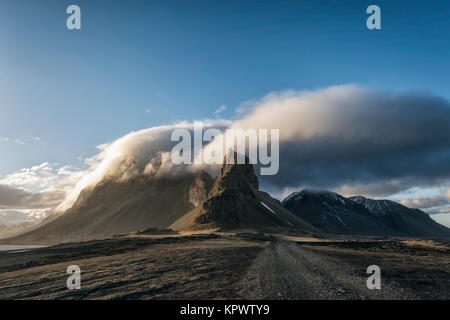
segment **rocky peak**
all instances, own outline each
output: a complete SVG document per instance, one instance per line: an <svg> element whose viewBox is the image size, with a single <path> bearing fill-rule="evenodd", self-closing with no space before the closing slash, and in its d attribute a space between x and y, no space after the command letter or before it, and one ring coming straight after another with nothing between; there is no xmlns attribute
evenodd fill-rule
<svg viewBox="0 0 450 320"><path fill-rule="evenodd" d="M253 195L253 190L258 190L259 186L258 180L254 172L253 165L249 163L249 159L245 157L245 164L237 164L237 155L238 154L234 153L234 164L226 164L225 161L215 181L213 189L211 191L211 195L218 193L224 190L231 189L236 189L241 193L249 195Z"/></svg>

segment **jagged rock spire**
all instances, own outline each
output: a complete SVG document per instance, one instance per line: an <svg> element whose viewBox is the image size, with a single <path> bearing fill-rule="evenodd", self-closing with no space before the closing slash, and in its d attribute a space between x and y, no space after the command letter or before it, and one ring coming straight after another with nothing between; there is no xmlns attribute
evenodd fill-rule
<svg viewBox="0 0 450 320"><path fill-rule="evenodd" d="M237 164L237 155L238 154L234 153L234 164L226 164L224 158L224 163L215 181L214 186L211 191L211 195L215 194L227 189L237 189L240 193L245 194L252 195L254 190L258 190L259 186L258 179L255 175L253 165L249 163L249 159L245 156L245 164Z"/></svg>

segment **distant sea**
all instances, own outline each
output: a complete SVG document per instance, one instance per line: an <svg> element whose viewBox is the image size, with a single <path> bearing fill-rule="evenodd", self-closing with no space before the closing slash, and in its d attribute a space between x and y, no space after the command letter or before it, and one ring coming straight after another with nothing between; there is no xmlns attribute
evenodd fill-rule
<svg viewBox="0 0 450 320"><path fill-rule="evenodd" d="M9 252L21 252L28 251L32 249L41 248L46 246L32 245L0 245L0 252L6 251Z"/></svg>

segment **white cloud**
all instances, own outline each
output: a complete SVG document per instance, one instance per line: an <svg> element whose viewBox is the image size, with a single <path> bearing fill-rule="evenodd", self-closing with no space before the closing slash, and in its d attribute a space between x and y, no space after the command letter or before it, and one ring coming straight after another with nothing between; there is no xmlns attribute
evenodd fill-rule
<svg viewBox="0 0 450 320"><path fill-rule="evenodd" d="M21 139L15 138L17 139L12 139L4 137L0 137L0 142L9 142L14 143L20 145L26 145L29 144L25 141ZM45 146L45 144L41 137L35 136L29 138L29 140L40 145Z"/></svg>
<svg viewBox="0 0 450 320"><path fill-rule="evenodd" d="M65 195L64 191L55 189L51 190L48 189L37 192L32 192L24 188L7 185L0 185L0 209L42 209L51 207L55 207L64 199Z"/></svg>
<svg viewBox="0 0 450 320"><path fill-rule="evenodd" d="M436 196L432 197L424 197L409 199L402 200L401 203L402 204L408 207L413 208L426 209L433 208L439 206L443 206L447 204L449 204L449 200L442 196Z"/></svg>
<svg viewBox="0 0 450 320"><path fill-rule="evenodd" d="M24 188L34 191L42 190L56 186L62 179L73 174L73 172L69 172L71 167L66 167L58 168L58 164L45 162L30 168L25 168L11 174L6 175L3 179L0 179L0 184Z"/></svg>
<svg viewBox="0 0 450 320"><path fill-rule="evenodd" d="M6 176L0 180L0 210L12 210L15 212L25 212L34 219L41 219L56 211L58 206L60 205L71 191L76 183L82 176L84 171L70 166L66 166L60 167L56 164L51 164L47 162L29 168L25 168Z"/></svg>
<svg viewBox="0 0 450 320"><path fill-rule="evenodd" d="M213 114L218 115L227 110L227 106L225 105L221 105L218 109L213 112L215 113Z"/></svg>
<svg viewBox="0 0 450 320"><path fill-rule="evenodd" d="M415 197L402 200L400 202L404 205L411 208L417 208L425 210L429 213L435 213L433 214L444 213L450 213L450 189L444 189L437 195L431 196Z"/></svg>
<svg viewBox="0 0 450 320"><path fill-rule="evenodd" d="M84 188L99 181L105 176L116 179L126 179L140 173L149 174L154 173L155 157L159 162L160 169L167 169L162 166L172 164L167 159L167 152L171 151L174 145L179 142L172 142L170 138L173 131L177 128L186 128L193 131L193 123L187 122L181 122L171 125L159 126L130 133L110 143L99 146L100 152L92 158L86 159L86 163L89 167L82 175L64 201L58 208L58 210L64 210L70 207ZM230 122L225 120L209 120L207 119L202 122L204 127L224 128L230 125ZM178 171L183 168L177 167ZM162 170L166 172L169 170Z"/></svg>
<svg viewBox="0 0 450 320"><path fill-rule="evenodd" d="M15 139L14 142L17 144L22 145L26 145L27 143L19 139Z"/></svg>
<svg viewBox="0 0 450 320"><path fill-rule="evenodd" d="M41 221L53 213L53 210L46 208L48 209L28 209L0 210L0 225L16 225L27 222L36 222Z"/></svg>
<svg viewBox="0 0 450 320"><path fill-rule="evenodd" d="M36 143L42 146L46 146L46 144L41 137L35 136L31 138L33 139L32 140Z"/></svg>

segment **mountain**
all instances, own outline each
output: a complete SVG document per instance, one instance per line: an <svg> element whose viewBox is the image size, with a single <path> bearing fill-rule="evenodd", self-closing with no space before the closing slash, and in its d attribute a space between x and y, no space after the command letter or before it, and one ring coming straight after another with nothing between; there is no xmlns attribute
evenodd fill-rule
<svg viewBox="0 0 450 320"><path fill-rule="evenodd" d="M0 224L0 239L13 236L24 232L31 229L36 226L39 222L21 222L23 223L13 224Z"/></svg>
<svg viewBox="0 0 450 320"><path fill-rule="evenodd" d="M30 217L30 214L26 212L15 210L0 210L0 239L23 233L30 230L40 224L45 219L37 219Z"/></svg>
<svg viewBox="0 0 450 320"><path fill-rule="evenodd" d="M197 207L191 210L171 225L172 229L181 231L194 230L203 230L228 231L244 230L278 232L293 232L305 234L318 233L317 229L284 208L279 201L273 198L268 194L259 190L258 180L254 172L253 166L247 160L247 164L224 164L214 183L208 198Z"/></svg>
<svg viewBox="0 0 450 320"><path fill-rule="evenodd" d="M305 189L301 191L292 193L281 202L283 206L324 233L348 235L384 236L445 238L450 237L450 230L431 219L429 215L417 209L411 209L392 201L386 200L374 200L365 198L361 196L346 198L336 193L324 190L317 190Z"/></svg>
<svg viewBox="0 0 450 320"><path fill-rule="evenodd" d="M412 209L390 200L376 200L370 199L360 196L356 196L349 199L361 204L373 214L383 221L388 226L405 234L420 237L450 237L450 229L436 222L426 213L418 209Z"/></svg>
<svg viewBox="0 0 450 320"><path fill-rule="evenodd" d="M139 175L127 180L105 179L83 190L74 205L63 214L48 223L17 237L8 239L12 243L48 243L66 241L74 241L112 236L123 233L151 228L165 229L188 211L203 202L208 195L214 180L205 172L201 170L196 172L177 175L157 176Z"/></svg>

